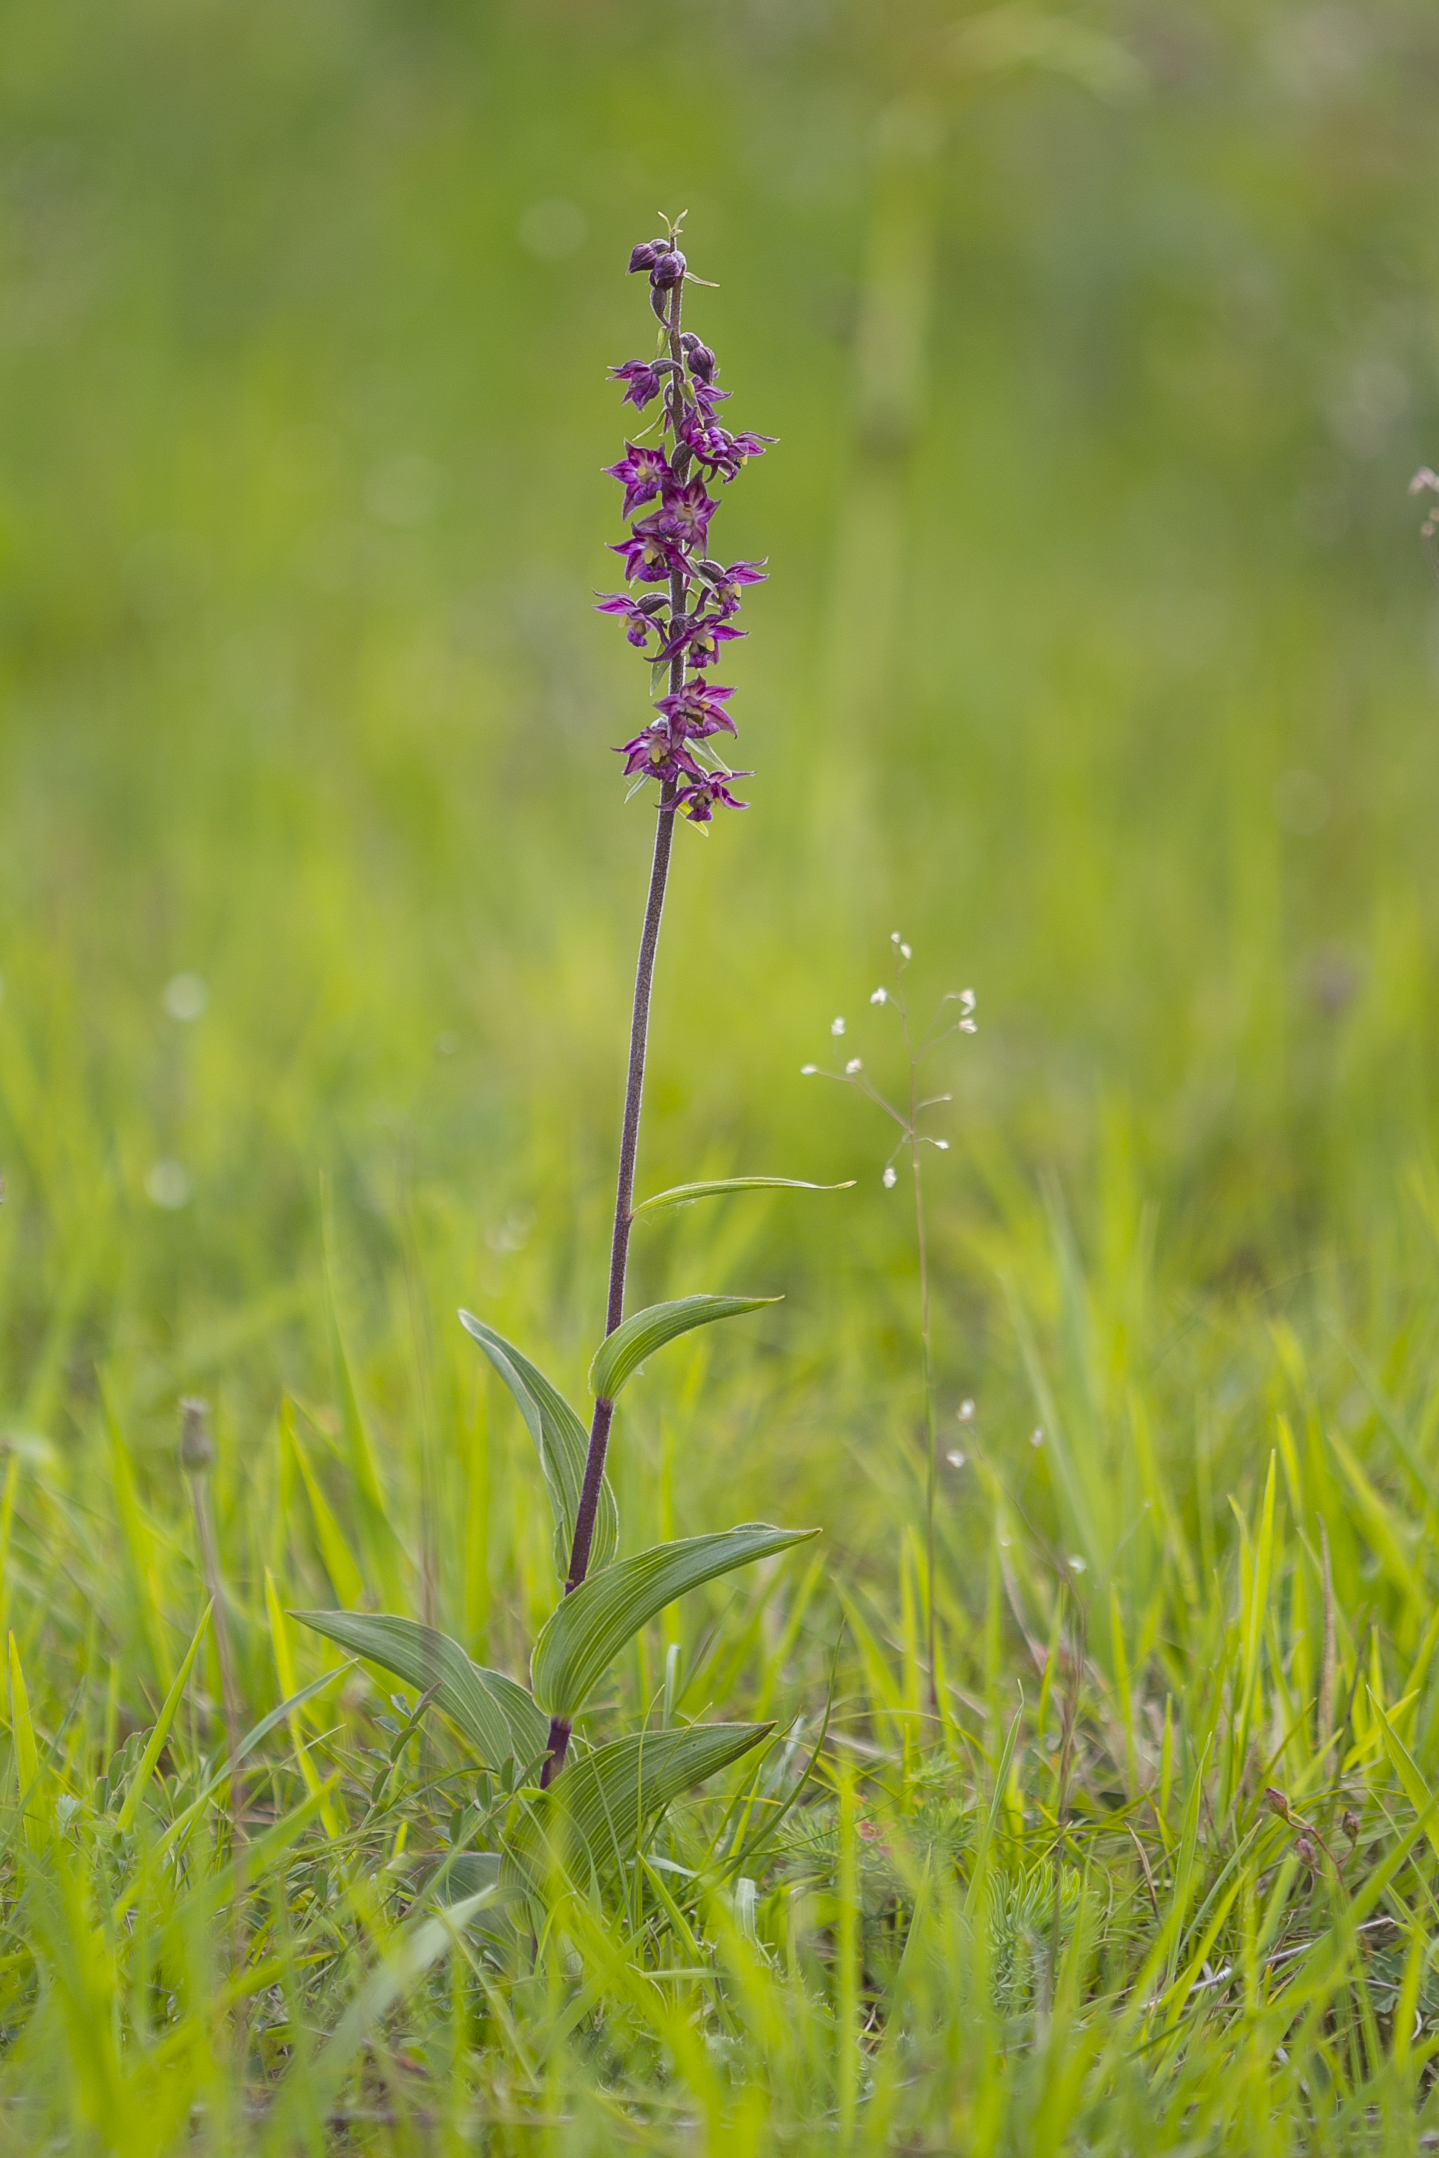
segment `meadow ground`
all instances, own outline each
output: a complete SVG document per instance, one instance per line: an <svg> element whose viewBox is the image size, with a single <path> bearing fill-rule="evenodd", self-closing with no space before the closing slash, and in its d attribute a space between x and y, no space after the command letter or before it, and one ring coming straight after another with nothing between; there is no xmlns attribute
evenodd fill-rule
<svg viewBox="0 0 1439 2158"><path fill-rule="evenodd" d="M6 2151L169 2152L1408 2152L1424 2143L1439 2036L1438 1175L1434 1128L1438 607L1406 482L1439 448L1438 32L1429 8L1129 3L1065 14L855 0L682 4L60 0L10 16L0 71L0 1635L11 1635L0 1813L0 2110ZM858 1184L845 1194L718 1201L644 1232L634 1301L737 1288L786 1301L661 1355L622 1403L613 1462L627 1549L751 1517L823 1529L821 1540L676 1605L621 1658L589 1738L701 1716L777 1718L776 1747L671 1807L638 1855L506 1920L448 1921L428 1885L444 1855L494 1844L516 1804L439 1718L284 1615L334 1603L414 1613L516 1674L556 1594L544 1493L526 1430L453 1314L479 1311L577 1398L599 1333L627 1007L650 824L613 767L644 687L600 617L621 423L604 367L643 347L643 299L619 272L659 207L688 210L694 320L718 344L741 422L782 438L722 511L725 554L771 558L736 660L754 807L704 844L682 832L660 975L641 1188L750 1170ZM982 1026L935 1067L951 1151L928 1166L941 1462L931 1695L913 1218L879 1175L890 1141L854 1096L800 1080L835 1018L882 1079L896 1070L889 1015L868 1005L897 927L913 943L915 1001L973 985ZM205 1522L230 1642L236 1732L333 1671L230 1770L217 1634L207 1631L158 1755L141 1759L208 1601ZM180 1396L213 1404L214 1469L181 1470Z"/></svg>

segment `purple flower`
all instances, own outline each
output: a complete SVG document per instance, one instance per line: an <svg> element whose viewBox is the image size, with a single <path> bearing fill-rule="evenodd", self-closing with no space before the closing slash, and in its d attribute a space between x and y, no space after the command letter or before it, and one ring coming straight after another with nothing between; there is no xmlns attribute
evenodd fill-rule
<svg viewBox="0 0 1439 2158"><path fill-rule="evenodd" d="M740 560L724 568L710 560L698 564L698 573L708 585L722 614L727 616L737 611L741 603L741 588L768 580L762 563Z"/></svg>
<svg viewBox="0 0 1439 2158"><path fill-rule="evenodd" d="M691 386L695 408L703 422L707 425L713 421L715 408L719 402L728 400L733 393L696 380Z"/></svg>
<svg viewBox="0 0 1439 2158"><path fill-rule="evenodd" d="M683 438L696 458L729 481L736 476L749 456L763 454L766 447L776 439L749 433L733 434L717 424L701 425L690 421L682 429Z"/></svg>
<svg viewBox="0 0 1439 2158"><path fill-rule="evenodd" d="M624 383L624 402L639 411L659 399L661 408L651 444L626 441L623 458L605 470L623 485L627 534L611 549L623 558L628 583L671 590L597 595L597 610L622 620L629 643L669 671L669 695L657 699L651 722L620 750L628 777L660 781L666 802L699 826L708 825L717 806L746 807L730 790L738 774L713 770L695 754L710 737L738 731L727 707L733 689L707 681L706 669L718 666L725 646L745 635L733 622L746 587L766 580L762 562L742 560L725 565L708 557L709 531L718 503L707 491L717 477L731 483L749 458L764 453L773 438L720 426L716 413L730 393L717 387L717 356L695 331L680 326L688 269L673 228L667 238L643 242L631 251L629 270L648 273L652 306L663 327L658 357L611 368L611 377Z"/></svg>
<svg viewBox="0 0 1439 2158"><path fill-rule="evenodd" d="M642 521L623 542L612 543L611 550L624 556L627 580L654 583L683 571L684 562L671 534L661 528L657 516Z"/></svg>
<svg viewBox="0 0 1439 2158"><path fill-rule="evenodd" d="M687 735L697 738L705 738L721 729L733 735L737 732L733 721L723 707L723 702L734 694L732 687L708 684L703 675L697 675L677 692L656 702L656 709L665 716L677 738Z"/></svg>
<svg viewBox="0 0 1439 2158"><path fill-rule="evenodd" d="M709 521L718 505L706 492L701 479L681 485L670 473L664 482L660 527L679 537L683 545L702 547L706 546Z"/></svg>
<svg viewBox="0 0 1439 2158"><path fill-rule="evenodd" d="M663 635L663 625L655 620L656 613L663 608L663 599L658 595L651 595L647 601L637 603L624 594L605 595L597 604L595 611L624 618L626 622L626 635L630 644L639 648L645 648L651 628L658 629Z"/></svg>
<svg viewBox="0 0 1439 2158"><path fill-rule="evenodd" d="M745 810L749 804L736 798L729 790L728 781L753 775L750 771L741 772L707 773L682 788L676 798L676 804L690 821L696 824L708 824L712 819L713 806L717 801L735 810Z"/></svg>
<svg viewBox="0 0 1439 2158"><path fill-rule="evenodd" d="M659 445L644 446L626 442L626 456L613 466L604 469L606 474L625 485L626 490L622 514L628 519L638 507L655 497L672 478L671 469L664 451Z"/></svg>
<svg viewBox="0 0 1439 2158"><path fill-rule="evenodd" d="M633 360L608 370L611 378L625 381L627 386L622 403L632 403L638 412L659 395L663 387L663 373L658 365L638 360Z"/></svg>
<svg viewBox="0 0 1439 2158"><path fill-rule="evenodd" d="M625 774L631 776L637 773L658 778L667 783L675 783L681 778L703 780L707 775L680 738L674 737L665 723L655 723L616 752L626 757Z"/></svg>
<svg viewBox="0 0 1439 2158"><path fill-rule="evenodd" d="M718 661L720 644L747 636L747 632L733 628L720 616L700 617L679 617L671 626L669 636L655 656L655 664L668 663L683 654L688 664L701 669Z"/></svg>

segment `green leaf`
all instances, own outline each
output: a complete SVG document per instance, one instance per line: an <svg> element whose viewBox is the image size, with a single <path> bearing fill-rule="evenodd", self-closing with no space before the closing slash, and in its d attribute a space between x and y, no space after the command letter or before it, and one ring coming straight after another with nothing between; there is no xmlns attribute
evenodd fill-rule
<svg viewBox="0 0 1439 2158"><path fill-rule="evenodd" d="M435 1702L473 1746L485 1767L498 1770L512 1755L525 1766L545 1751L549 1725L528 1692L510 1677L474 1664L456 1641L404 1616L331 1611L302 1611L291 1614L315 1630L423 1692L433 1691Z"/></svg>
<svg viewBox="0 0 1439 2158"><path fill-rule="evenodd" d="M659 1347L689 1330L733 1316L741 1315L782 1300L774 1297L747 1297L701 1294L652 1306L633 1315L606 1338L593 1359L588 1379L595 1398L614 1400L630 1376Z"/></svg>
<svg viewBox="0 0 1439 2158"><path fill-rule="evenodd" d="M558 1606L539 1634L532 1657L531 1676L535 1701L550 1716L571 1720L580 1711L593 1686L618 1651L646 1621L685 1592L703 1582L818 1535L818 1530L788 1531L757 1522L717 1533L662 1544L592 1574Z"/></svg>
<svg viewBox="0 0 1439 2158"><path fill-rule="evenodd" d="M555 1523L554 1554L560 1580L567 1579L590 1436L570 1406L537 1368L485 1323L467 1311L459 1311L460 1323L478 1344L513 1395L539 1452ZM609 1563L619 1543L619 1516L613 1488L605 1476L595 1523L590 1563L595 1570Z"/></svg>
<svg viewBox="0 0 1439 2158"><path fill-rule="evenodd" d="M780 1189L830 1191L853 1188L856 1180L847 1180L834 1184L822 1184L792 1178L757 1176L744 1176L688 1183L656 1194L634 1207L630 1216L631 1221L707 1197L760 1189Z"/></svg>
<svg viewBox="0 0 1439 2158"><path fill-rule="evenodd" d="M506 1846L500 1884L539 1889L556 1866L568 1867L581 1858L594 1869L610 1861L623 1862L634 1852L645 1820L690 1788L734 1761L770 1736L774 1724L702 1725L634 1734L571 1762L547 1791L539 1794Z"/></svg>
<svg viewBox="0 0 1439 2158"><path fill-rule="evenodd" d="M211 1615L212 1601L207 1604L186 1655L166 1698L118 1816L118 1827L127 1832L133 1828L142 1798L167 1738Z"/></svg>

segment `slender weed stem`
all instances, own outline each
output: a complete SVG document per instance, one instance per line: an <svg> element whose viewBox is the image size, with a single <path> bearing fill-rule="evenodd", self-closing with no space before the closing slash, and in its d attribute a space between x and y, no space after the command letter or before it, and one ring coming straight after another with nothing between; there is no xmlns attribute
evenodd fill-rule
<svg viewBox="0 0 1439 2158"><path fill-rule="evenodd" d="M882 1179L887 1189L896 1184L895 1156L907 1148L912 1168L920 1292L920 1321L924 1406L925 1481L926 1624L930 1709L937 1718L939 1711L936 1603L937 1557L937 1455L932 1352L931 1302L922 1165L925 1144L947 1151L949 1141L920 1130L923 1112L951 1101L949 1093L921 1099L918 1092L920 1067L932 1051L955 1032L975 1033L974 994L970 989L945 995L922 1039L916 1044L911 1028L903 979L913 953L897 932L891 937L895 986L875 989L870 1004L889 1005L899 1016L908 1067L908 1108L898 1107L877 1090L858 1056L849 1058L840 1071L826 1072L816 1065L803 1066L801 1075L832 1077L857 1087L899 1127L900 1136L885 1166ZM830 1030L836 1039L844 1037L847 1022L837 1017ZM948 1008L959 1005L957 1018Z"/></svg>

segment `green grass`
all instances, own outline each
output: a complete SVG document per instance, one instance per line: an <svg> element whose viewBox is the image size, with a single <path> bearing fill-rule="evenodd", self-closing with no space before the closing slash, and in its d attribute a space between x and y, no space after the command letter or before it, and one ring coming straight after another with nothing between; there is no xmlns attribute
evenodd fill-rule
<svg viewBox="0 0 1439 2158"><path fill-rule="evenodd" d="M1111 8L1083 16L1134 55L923 5L631 7L60 2L11 23L0 78L0 1611L15 1639L0 1797L0 2098L7 2151L511 2151L1410 2152L1425 2132L1439 2031L1438 1792L1439 1152L1435 1131L1435 598L1404 485L1437 452L1434 23L1427 9ZM744 423L781 436L716 524L732 553L772 557L733 676L755 808L678 859L662 954L641 1190L736 1172L859 1182L852 1192L721 1201L637 1230L635 1303L719 1290L787 1300L665 1351L623 1396L613 1460L626 1550L750 1517L824 1530L820 1543L698 1592L641 1636L588 1736L686 1717L779 1719L780 1744L670 1811L639 1865L555 1895L535 1931L437 1918L424 1890L439 1855L502 1832L513 1794L476 1779L459 1740L281 1614L336 1601L414 1613L516 1674L554 1598L549 1516L527 1436L453 1314L476 1310L579 1398L597 1337L647 823L611 769L644 687L589 592L606 583L619 417L603 368L642 346L641 299L617 271L657 208L687 207L698 300ZM938 1081L957 1094L930 1182L941 1449L939 1725L928 1715L916 1269L902 1199L878 1181L888 1141L851 1098L799 1080L837 1012L882 1077L886 1036L867 1004L896 926L914 942L916 1000L973 983L982 1027ZM243 1729L333 1669L245 1758L247 1841L233 1844L218 1648L207 1633L147 1783L139 1764L208 1600L176 1403L214 1402L213 1518ZM161 1001L178 973L207 985L193 1019ZM806 1768L814 1772L767 1844L738 1862Z"/></svg>

